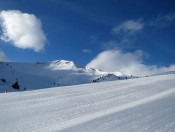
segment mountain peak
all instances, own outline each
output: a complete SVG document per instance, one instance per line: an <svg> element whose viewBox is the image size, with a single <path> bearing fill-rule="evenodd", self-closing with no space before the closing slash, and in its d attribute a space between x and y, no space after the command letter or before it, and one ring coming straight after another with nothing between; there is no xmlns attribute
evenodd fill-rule
<svg viewBox="0 0 175 132"><path fill-rule="evenodd" d="M77 68L74 62L73 61L63 60L54 60L56 61L52 61L50 65L52 67L55 69L73 69Z"/></svg>

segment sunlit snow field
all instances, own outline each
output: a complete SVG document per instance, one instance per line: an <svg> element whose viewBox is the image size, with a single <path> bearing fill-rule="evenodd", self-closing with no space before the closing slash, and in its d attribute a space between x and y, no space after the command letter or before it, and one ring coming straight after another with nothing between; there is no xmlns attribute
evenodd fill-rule
<svg viewBox="0 0 175 132"><path fill-rule="evenodd" d="M144 78L125 80L104 82L92 84L88 84L53 88L29 91L8 93L0 93L0 131L5 132L20 132L29 131L27 132L36 131L82 131L115 131L166 131L175 131L175 74L170 74L168 75L162 75Z"/></svg>

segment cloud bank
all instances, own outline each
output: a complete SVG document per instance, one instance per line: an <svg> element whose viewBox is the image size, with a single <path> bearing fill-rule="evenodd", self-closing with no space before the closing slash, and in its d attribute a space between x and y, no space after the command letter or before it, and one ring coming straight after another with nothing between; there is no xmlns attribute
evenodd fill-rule
<svg viewBox="0 0 175 132"><path fill-rule="evenodd" d="M133 19L125 21L118 25L115 25L112 29L112 31L113 35L117 35L118 37L116 41L116 39L110 40L102 44L105 50L106 51L104 51L100 53L92 60L87 64L87 67L97 68L106 71L112 72L117 71L125 73L123 74L134 75L148 75L157 74L170 71L175 71L175 64L169 65L171 66L165 67L166 66L159 67L156 65L145 65L143 62L145 57L148 57L148 54L146 54L142 51L141 50L137 50L134 52L123 52L122 50L118 50L118 49L122 49L135 48L133 43L137 38L137 34L145 28L152 27L159 27L163 28L167 26L175 21L175 13L171 13L164 16L159 16L151 21L145 21L144 22L142 18L137 19Z"/></svg>
<svg viewBox="0 0 175 132"><path fill-rule="evenodd" d="M143 64L144 52L140 50L134 51L136 52L131 52L125 53L120 50L106 50L97 55L92 61L87 64L87 67L95 68L102 69L100 70L111 72L118 71L128 75L137 75L139 76L156 74L169 71L175 71L175 65L172 65L168 67L159 67L155 65L150 66Z"/></svg>
<svg viewBox="0 0 175 132"><path fill-rule="evenodd" d="M42 30L42 25L40 21L35 15L26 13L23 13L17 10L8 10L6 11L1 11L0 14L0 25L2 29L1 40L11 43L13 45L18 48L25 49L32 49L35 51L40 51L44 49L44 46L46 41L46 37L43 31Z"/></svg>

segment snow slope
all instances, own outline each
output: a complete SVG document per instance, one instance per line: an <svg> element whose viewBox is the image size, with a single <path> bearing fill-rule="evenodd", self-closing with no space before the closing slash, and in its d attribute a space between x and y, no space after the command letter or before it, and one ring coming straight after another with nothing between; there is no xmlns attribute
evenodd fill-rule
<svg viewBox="0 0 175 132"><path fill-rule="evenodd" d="M47 131L72 131L79 132L86 131L103 132L108 131L113 132L120 131L124 132L137 131L175 131L175 74L171 74L167 75L161 75L144 78L114 81L79 85L45 89L29 91L8 93L0 93L0 130L4 132L16 132Z"/></svg>
<svg viewBox="0 0 175 132"><path fill-rule="evenodd" d="M8 91L10 92L16 90L11 87L16 81L17 80L20 86L20 90L23 90L24 88L28 90L32 90L45 88L61 86L75 85L77 84L92 83L94 79L95 81L93 82L99 82L103 81L116 80L120 79L125 79L127 76L119 72L114 73L104 72L97 69L87 68L79 68L75 65L73 61L61 60L55 60L57 61L45 62L22 62L0 62L0 92ZM6 81L5 83L1 81L1 79L5 79ZM135 78L133 77L127 77L130 78ZM110 74L111 76L107 75Z"/></svg>

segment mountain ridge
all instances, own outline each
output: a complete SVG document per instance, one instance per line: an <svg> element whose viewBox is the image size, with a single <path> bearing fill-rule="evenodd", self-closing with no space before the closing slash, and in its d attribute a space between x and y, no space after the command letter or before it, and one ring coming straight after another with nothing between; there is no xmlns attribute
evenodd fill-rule
<svg viewBox="0 0 175 132"><path fill-rule="evenodd" d="M16 82L18 82L21 90L23 89L32 90L36 89L53 87L64 86L74 85L88 83L107 81L109 81L121 79L126 79L124 78L128 76L122 73L118 72L114 73L109 72L105 72L101 70L92 68L79 68L73 61L65 60L53 60L55 61L51 61L23 62L0 62L0 92L9 91L16 91L11 86ZM3 80L4 78L6 82L1 81ZM111 78L110 74L114 76Z"/></svg>
<svg viewBox="0 0 175 132"><path fill-rule="evenodd" d="M20 91L27 90L33 90L46 88L63 86L67 86L81 84L93 83L100 82L108 81L121 80L131 79L140 77L132 75L127 75L123 73L119 72L111 72L101 71L103 70L87 67L83 68L77 67L77 66L73 61L65 60L53 60L55 61L51 61L23 62L0 62L0 92L4 92L6 91L10 92L14 91L18 91L18 88L17 90L11 87L16 83L20 84L19 85L19 89ZM174 70L166 73L161 73L164 74L175 74Z"/></svg>

